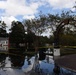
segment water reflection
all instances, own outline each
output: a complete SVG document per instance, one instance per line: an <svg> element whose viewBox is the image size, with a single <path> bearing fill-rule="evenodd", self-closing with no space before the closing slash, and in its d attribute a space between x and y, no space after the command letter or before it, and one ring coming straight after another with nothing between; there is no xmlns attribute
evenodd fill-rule
<svg viewBox="0 0 76 75"><path fill-rule="evenodd" d="M0 66L2 69L5 65L5 60L7 55L3 54L0 54Z"/></svg>
<svg viewBox="0 0 76 75"><path fill-rule="evenodd" d="M73 74L71 75L76 75L76 73L72 72L61 67L60 66L60 70L59 74L54 73L55 71L54 67L58 68L56 67L59 67L54 64L53 56L47 55L45 55L45 58L41 60L42 59L39 60L38 54L34 56L31 56L31 57L27 55L24 55L22 50L21 52L19 51L17 50L19 49L15 49L15 51L12 50L7 53L8 54L0 53L0 74L2 75L6 75L6 73L4 74L2 73L4 69L5 70L6 70L8 75L27 75L27 73L30 73L30 75L60 75L58 74L62 75L66 75L69 74L67 75ZM3 70L1 70L2 68ZM54 58L55 60L55 57Z"/></svg>
<svg viewBox="0 0 76 75"><path fill-rule="evenodd" d="M9 54L9 55L2 53L0 55L0 68L5 67L5 66L8 62L8 61L12 62L10 64L11 66L9 67L18 67L16 68L22 67L24 63L25 57L16 56L12 55ZM7 62L7 63L6 64L6 62ZM8 66L7 65L7 67L8 67Z"/></svg>
<svg viewBox="0 0 76 75"><path fill-rule="evenodd" d="M18 67L18 68L23 66L25 58L20 56L9 55L10 60L12 64L10 65L13 67Z"/></svg>

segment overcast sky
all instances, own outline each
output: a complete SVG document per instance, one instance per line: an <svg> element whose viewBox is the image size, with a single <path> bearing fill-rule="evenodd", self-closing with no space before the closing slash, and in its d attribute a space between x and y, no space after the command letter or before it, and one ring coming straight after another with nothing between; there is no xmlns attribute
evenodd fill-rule
<svg viewBox="0 0 76 75"><path fill-rule="evenodd" d="M76 0L0 0L0 20L5 21L5 22L8 26L9 29L10 27L11 21L15 20L18 21L16 20L22 21L24 19L28 19L35 18L35 16L37 16L41 10L44 14L50 13L54 13L53 14L59 13L63 10L74 10L72 11L76 10L72 7L76 4L75 3Z"/></svg>

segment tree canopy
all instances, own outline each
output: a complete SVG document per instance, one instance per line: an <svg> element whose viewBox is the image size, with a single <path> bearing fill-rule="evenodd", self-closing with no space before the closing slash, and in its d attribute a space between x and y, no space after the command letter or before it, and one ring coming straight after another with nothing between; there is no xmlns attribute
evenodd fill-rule
<svg viewBox="0 0 76 75"><path fill-rule="evenodd" d="M9 30L11 31L10 34L10 42L12 43L16 43L14 44L19 45L19 43L21 43L25 42L25 32L24 27L21 22L17 21L18 22L13 21L11 25L11 29Z"/></svg>
<svg viewBox="0 0 76 75"><path fill-rule="evenodd" d="M0 21L0 37L7 37L8 35L6 30L6 26L7 27L5 22L4 21Z"/></svg>

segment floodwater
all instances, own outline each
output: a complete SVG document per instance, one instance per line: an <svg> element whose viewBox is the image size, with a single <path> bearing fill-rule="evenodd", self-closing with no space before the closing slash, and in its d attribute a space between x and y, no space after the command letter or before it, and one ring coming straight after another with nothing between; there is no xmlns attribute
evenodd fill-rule
<svg viewBox="0 0 76 75"><path fill-rule="evenodd" d="M65 69L61 67L59 67L59 70L61 70L56 72L54 67L56 66L54 60L53 56L47 55L46 54L45 59L40 59L39 61L39 54L35 55L30 57L29 55L23 55L17 54L7 53L9 54L3 53L1 51L0 56L0 75L76 75L76 73L72 71L67 70L69 69Z"/></svg>
<svg viewBox="0 0 76 75"><path fill-rule="evenodd" d="M49 72L49 75L52 71L54 67L54 61L52 60L52 56L48 57L51 59L49 60L47 55L47 59L43 60L40 60L40 62L36 56L29 57L27 56L23 57L14 55L9 55L2 53L0 55L0 75L28 75L26 74L30 75L31 73L31 71L38 73L40 72L41 73L48 74Z"/></svg>

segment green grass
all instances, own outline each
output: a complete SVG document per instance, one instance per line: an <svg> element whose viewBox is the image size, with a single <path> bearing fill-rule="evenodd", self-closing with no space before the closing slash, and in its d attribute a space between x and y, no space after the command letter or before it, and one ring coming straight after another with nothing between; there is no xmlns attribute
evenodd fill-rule
<svg viewBox="0 0 76 75"><path fill-rule="evenodd" d="M61 56L66 55L72 54L76 54L76 46L61 46L60 48ZM32 56L36 54L35 51L33 51L29 50L31 51L26 51L25 50L24 55L27 55ZM39 49L44 48L46 49L49 48L53 49L53 46L48 46L50 47L39 47ZM11 50L15 50L15 48L10 48Z"/></svg>
<svg viewBox="0 0 76 75"><path fill-rule="evenodd" d="M66 46L68 47L61 47L60 53L61 51L61 56L65 55L76 54L76 50L75 47L69 46L71 47Z"/></svg>

